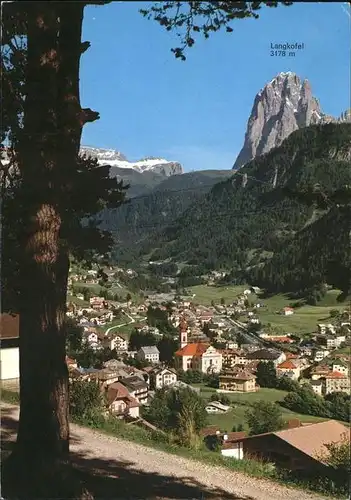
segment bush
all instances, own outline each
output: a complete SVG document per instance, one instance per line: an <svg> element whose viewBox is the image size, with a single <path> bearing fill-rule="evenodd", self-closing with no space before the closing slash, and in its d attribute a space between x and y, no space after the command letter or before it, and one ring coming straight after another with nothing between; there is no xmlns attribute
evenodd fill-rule
<svg viewBox="0 0 351 500"><path fill-rule="evenodd" d="M289 392L283 400L279 404L284 407L295 412L305 414L328 418L334 418L348 422L350 413L350 400L348 395L344 393L333 393L328 395L324 398L314 393L311 387L307 384L296 387L293 392Z"/></svg>
<svg viewBox="0 0 351 500"><path fill-rule="evenodd" d="M283 428L283 423L282 414L280 409L278 405L274 403L262 400L257 402L253 403L252 407L246 412L246 419L248 424L250 428L250 434L253 435L269 432L275 431L279 430Z"/></svg>
<svg viewBox="0 0 351 500"><path fill-rule="evenodd" d="M204 380L204 381L208 387L219 389L219 375L217 374L212 374L210 375L205 375Z"/></svg>
<svg viewBox="0 0 351 500"><path fill-rule="evenodd" d="M163 389L156 391L149 408L145 409L144 417L155 425L172 434L184 445L194 448L198 448L202 441L198 439L199 431L206 425L207 419L207 414L205 410L205 401L196 393L190 389L173 389L169 390Z"/></svg>
<svg viewBox="0 0 351 500"><path fill-rule="evenodd" d="M106 402L97 381L88 381L74 380L70 385L70 414L74 420L83 422L83 423L97 427L104 421L103 413L106 409Z"/></svg>

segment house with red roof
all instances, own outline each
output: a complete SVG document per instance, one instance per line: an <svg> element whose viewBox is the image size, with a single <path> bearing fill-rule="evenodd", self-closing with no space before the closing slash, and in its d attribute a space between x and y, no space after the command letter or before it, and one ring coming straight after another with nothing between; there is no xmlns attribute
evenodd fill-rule
<svg viewBox="0 0 351 500"><path fill-rule="evenodd" d="M284 307L281 312L281 314L282 314L286 316L294 314L294 309L290 307Z"/></svg>
<svg viewBox="0 0 351 500"><path fill-rule="evenodd" d="M221 353L208 343L190 343L175 352L175 359L176 367L185 371L190 369L194 370L198 370L204 373L219 373L222 368L222 357Z"/></svg>
<svg viewBox="0 0 351 500"><path fill-rule="evenodd" d="M122 383L118 382L114 382L107 387L106 393L108 409L111 413L119 417L128 416L135 418L139 418L139 410L140 404L137 399L132 396L128 390Z"/></svg>
<svg viewBox="0 0 351 500"><path fill-rule="evenodd" d="M292 359L288 359L280 363L276 368L276 372L278 377L283 376L287 376L292 379L297 381L300 376L300 372L301 372L299 364L293 361L295 360Z"/></svg>

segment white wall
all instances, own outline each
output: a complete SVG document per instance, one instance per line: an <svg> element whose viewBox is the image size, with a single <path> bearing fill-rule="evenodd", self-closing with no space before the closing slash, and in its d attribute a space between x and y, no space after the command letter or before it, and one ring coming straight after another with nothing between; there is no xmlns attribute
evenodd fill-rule
<svg viewBox="0 0 351 500"><path fill-rule="evenodd" d="M19 378L19 350L18 346L13 348L2 348L0 351L0 370L1 380L14 379Z"/></svg>
<svg viewBox="0 0 351 500"><path fill-rule="evenodd" d="M232 448L228 449L222 449L221 452L222 456L235 458L236 459L243 459L243 447L242 443L233 443Z"/></svg>
<svg viewBox="0 0 351 500"><path fill-rule="evenodd" d="M129 415L134 418L138 418L139 416L139 407L134 407L129 409Z"/></svg>

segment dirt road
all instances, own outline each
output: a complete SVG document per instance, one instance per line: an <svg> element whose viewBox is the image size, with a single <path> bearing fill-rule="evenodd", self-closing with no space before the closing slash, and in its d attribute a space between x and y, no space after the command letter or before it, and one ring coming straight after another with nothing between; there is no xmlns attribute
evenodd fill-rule
<svg viewBox="0 0 351 500"><path fill-rule="evenodd" d="M272 482L253 478L224 468L207 465L103 434L90 429L71 425L71 450L72 460L75 465L104 481L104 494L98 498L129 499L180 499L189 500L193 499L252 500L325 500L325 497L314 495L295 489L290 489ZM15 438L18 415L18 407L1 403L2 440L11 440Z"/></svg>

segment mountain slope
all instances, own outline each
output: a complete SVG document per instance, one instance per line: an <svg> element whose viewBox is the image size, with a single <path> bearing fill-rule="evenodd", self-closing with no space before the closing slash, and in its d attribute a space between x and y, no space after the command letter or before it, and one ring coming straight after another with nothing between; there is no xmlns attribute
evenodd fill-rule
<svg viewBox="0 0 351 500"><path fill-rule="evenodd" d="M299 189L307 184L318 183L325 187L334 189L345 184L351 184L350 174L351 146L351 125L347 123L311 126L295 131L279 147L252 161L233 175L231 179L215 185L209 193L187 209L183 215L156 237L143 243L139 255L150 253L150 249L157 247L151 258L155 260L171 257L175 260L191 263L204 263L210 268L226 267L240 273L267 261L309 223L313 227L323 214L316 214L314 210L286 197L283 191L285 186L295 189Z"/></svg>
<svg viewBox="0 0 351 500"><path fill-rule="evenodd" d="M239 168L249 161L258 156L269 152L272 148L277 147L294 131L307 126L317 124L323 124L338 120L324 114L321 109L318 99L313 96L309 80L302 80L293 72L280 73L274 78L256 95L248 123L243 147L236 160L233 169ZM350 121L350 114L346 112L341 116L340 121Z"/></svg>
<svg viewBox="0 0 351 500"><path fill-rule="evenodd" d="M217 183L233 175L231 170L225 171L208 170L187 173L180 175L173 175L164 180L146 194L134 197L127 203L115 210L106 210L100 214L101 229L112 230L116 238L116 251L121 259L121 254L131 257L136 242L140 242L144 238L159 231L178 217L193 203L199 200Z"/></svg>
<svg viewBox="0 0 351 500"><path fill-rule="evenodd" d="M183 174L183 170L180 163L160 158L147 158L134 162L130 162L120 151L82 146L80 153L97 158L99 165L111 165L110 176L122 181L130 186L128 193L130 197L148 193L156 186L170 176Z"/></svg>

